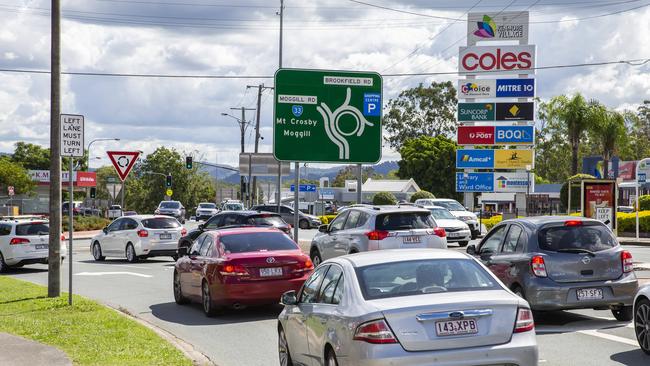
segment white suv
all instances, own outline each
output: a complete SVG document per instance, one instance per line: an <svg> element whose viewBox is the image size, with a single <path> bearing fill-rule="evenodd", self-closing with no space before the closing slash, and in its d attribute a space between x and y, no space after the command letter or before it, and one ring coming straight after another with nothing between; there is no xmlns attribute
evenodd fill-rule
<svg viewBox="0 0 650 366"><path fill-rule="evenodd" d="M435 206L442 207L448 210L456 217L467 224L471 231L471 240L476 239L480 234L481 230L477 216L473 213L469 211L457 201L452 199L418 199L414 204L424 206Z"/></svg>
<svg viewBox="0 0 650 366"><path fill-rule="evenodd" d="M37 219L12 219L0 221L0 273L5 272L11 267L21 267L28 264L47 264L49 251L49 224L47 220ZM66 248L64 237L62 235L61 240L61 247L60 251L62 260L65 258Z"/></svg>

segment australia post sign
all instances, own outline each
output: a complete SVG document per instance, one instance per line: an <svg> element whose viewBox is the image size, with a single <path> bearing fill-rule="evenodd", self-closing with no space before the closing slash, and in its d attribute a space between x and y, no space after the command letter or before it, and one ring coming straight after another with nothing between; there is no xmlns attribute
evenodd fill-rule
<svg viewBox="0 0 650 366"><path fill-rule="evenodd" d="M514 45L510 46L480 46L460 47L459 58L459 74L487 74L491 73L500 74L534 74L535 60L535 53L536 49L534 45Z"/></svg>
<svg viewBox="0 0 650 366"><path fill-rule="evenodd" d="M534 145L534 126L458 126L457 139L459 145Z"/></svg>

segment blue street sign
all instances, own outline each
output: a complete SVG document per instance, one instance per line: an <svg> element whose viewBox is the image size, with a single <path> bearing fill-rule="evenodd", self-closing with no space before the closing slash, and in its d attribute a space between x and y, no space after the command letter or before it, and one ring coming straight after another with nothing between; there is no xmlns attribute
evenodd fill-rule
<svg viewBox="0 0 650 366"><path fill-rule="evenodd" d="M646 183L646 178L647 180L646 173L639 173L638 176L638 183Z"/></svg>
<svg viewBox="0 0 650 366"><path fill-rule="evenodd" d="M517 98L518 97L522 98L535 96L535 79L498 79L496 87L496 97L500 98L505 97Z"/></svg>
<svg viewBox="0 0 650 366"><path fill-rule="evenodd" d="M534 126L495 126L495 144L534 144Z"/></svg>
<svg viewBox="0 0 650 366"><path fill-rule="evenodd" d="M456 173L456 192L494 192L494 173L489 173Z"/></svg>
<svg viewBox="0 0 650 366"><path fill-rule="evenodd" d="M483 168L494 168L494 150L480 149L475 150L473 149L458 149L456 152L456 167L460 169Z"/></svg>
<svg viewBox="0 0 650 366"><path fill-rule="evenodd" d="M312 184L300 184L299 187L299 192L316 192L316 185ZM295 186L293 183L290 187L290 191L293 192L295 191Z"/></svg>

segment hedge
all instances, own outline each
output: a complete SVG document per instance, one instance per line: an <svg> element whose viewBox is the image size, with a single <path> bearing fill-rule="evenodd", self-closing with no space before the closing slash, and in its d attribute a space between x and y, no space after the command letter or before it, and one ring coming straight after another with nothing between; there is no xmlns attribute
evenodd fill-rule
<svg viewBox="0 0 650 366"><path fill-rule="evenodd" d="M411 196L410 201L411 203L415 203L416 200L421 199L436 199L435 195L428 191L422 190L415 193Z"/></svg>
<svg viewBox="0 0 650 366"><path fill-rule="evenodd" d="M635 232L636 222L636 213L621 213L617 213L618 232ZM648 210L639 212L640 232L650 232L650 210ZM486 227L489 230L502 221L502 216L494 216L489 219L483 219L482 222ZM570 216L580 216L580 213L574 213Z"/></svg>
<svg viewBox="0 0 650 366"><path fill-rule="evenodd" d="M373 205L393 205L397 204L397 200L396 198L392 193L388 192L379 192L373 196Z"/></svg>
<svg viewBox="0 0 650 366"><path fill-rule="evenodd" d="M85 231L100 230L109 224L111 220L105 218L94 216L75 216L73 223L74 227L74 231ZM68 231L68 224L69 220L67 216L63 216L62 221L63 231Z"/></svg>

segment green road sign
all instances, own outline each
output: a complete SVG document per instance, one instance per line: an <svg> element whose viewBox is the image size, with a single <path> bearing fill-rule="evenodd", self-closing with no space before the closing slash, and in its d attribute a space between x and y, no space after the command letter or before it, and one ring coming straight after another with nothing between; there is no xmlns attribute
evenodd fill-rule
<svg viewBox="0 0 650 366"><path fill-rule="evenodd" d="M377 163L381 158L382 80L380 74L374 73L316 70L281 69L275 73L274 132L274 156L281 161L356 163Z"/></svg>
<svg viewBox="0 0 650 366"><path fill-rule="evenodd" d="M495 121L495 103L458 103L458 121Z"/></svg>

